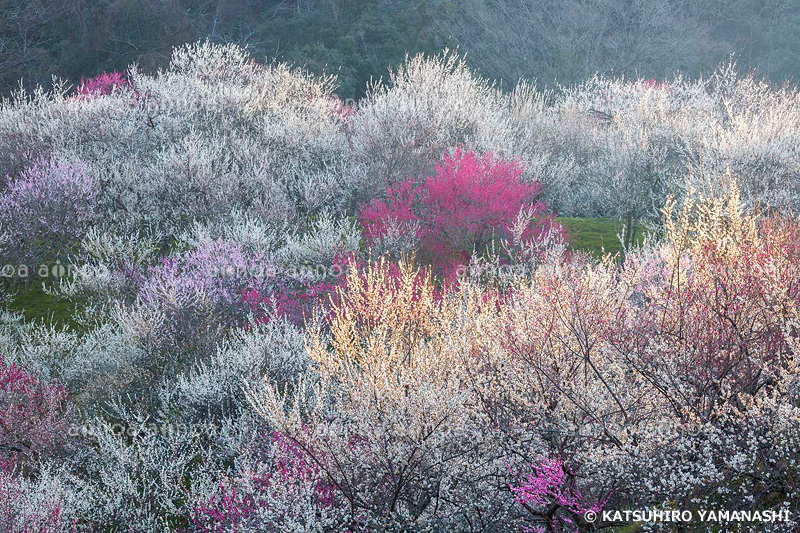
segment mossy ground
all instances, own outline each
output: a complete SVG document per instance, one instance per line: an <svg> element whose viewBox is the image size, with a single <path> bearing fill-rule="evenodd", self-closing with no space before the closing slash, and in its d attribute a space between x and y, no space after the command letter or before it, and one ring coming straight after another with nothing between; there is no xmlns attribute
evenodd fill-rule
<svg viewBox="0 0 800 533"><path fill-rule="evenodd" d="M26 322L34 321L51 324L57 327L66 326L73 328L78 326L73 317L76 306L73 302L45 293L40 282L30 282L32 283L11 288L12 300L5 305L8 310L22 313Z"/></svg>
<svg viewBox="0 0 800 533"><path fill-rule="evenodd" d="M570 218L562 217L555 220L565 227L569 236L570 247L575 250L586 251L598 258L602 256L603 252L613 254L620 252L622 248L618 235L623 231L623 223L615 219L609 218ZM643 241L646 230L643 224L638 224L635 241L638 245Z"/></svg>

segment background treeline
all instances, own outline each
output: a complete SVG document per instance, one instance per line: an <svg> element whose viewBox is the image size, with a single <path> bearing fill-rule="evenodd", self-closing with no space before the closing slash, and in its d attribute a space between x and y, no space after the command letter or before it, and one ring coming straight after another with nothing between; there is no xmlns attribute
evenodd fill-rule
<svg viewBox="0 0 800 533"><path fill-rule="evenodd" d="M173 46L201 39L247 45L255 57L281 59L313 70L338 72L341 97L362 97L368 79L386 75L388 65L400 63L406 53L433 52L456 45L467 54L468 64L486 76L512 82L521 77L538 80L541 85L576 83L598 72L665 78L677 71L690 76L708 72L734 52L742 69L753 69L776 81L795 79L800 69L800 2L789 0L452 0L0 0L0 93L7 94L21 83L27 88L49 80L53 74L74 82L107 69L123 69L135 61L146 71L167 64Z"/></svg>

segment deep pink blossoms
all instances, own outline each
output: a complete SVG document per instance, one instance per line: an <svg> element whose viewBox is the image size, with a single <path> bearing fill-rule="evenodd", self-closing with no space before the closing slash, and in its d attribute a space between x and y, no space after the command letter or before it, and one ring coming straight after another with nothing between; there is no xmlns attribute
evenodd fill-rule
<svg viewBox="0 0 800 533"><path fill-rule="evenodd" d="M435 273L448 276L461 264L466 265L473 250L482 253L495 239L511 237L510 228L523 208L533 213L533 221L522 236L527 240L542 239L552 228L559 229L545 203L538 200L542 186L537 182L527 182L522 179L524 168L520 163L497 160L490 154L479 156L473 152L456 149L453 155L444 154L442 162L436 165L434 173L418 183L408 180L386 189L384 198L375 200L359 209L359 219L365 229L368 240L376 242L385 235L391 224L407 224L416 231L416 237L419 241L419 259L433 266Z"/></svg>
<svg viewBox="0 0 800 533"><path fill-rule="evenodd" d="M132 86L125 70L121 72L115 70L110 72L104 72L92 78L86 79L81 78L81 84L76 88L76 93L86 98L92 98L109 95L119 91L127 89Z"/></svg>
<svg viewBox="0 0 800 533"><path fill-rule="evenodd" d="M600 512L608 500L608 496L603 500L590 502L582 495L573 472L559 459L543 458L538 464L533 466L533 471L522 476L516 485L510 486L516 502L538 518L547 527L526 527L526 531L562 531L568 528L575 530L575 519L584 515L587 511Z"/></svg>

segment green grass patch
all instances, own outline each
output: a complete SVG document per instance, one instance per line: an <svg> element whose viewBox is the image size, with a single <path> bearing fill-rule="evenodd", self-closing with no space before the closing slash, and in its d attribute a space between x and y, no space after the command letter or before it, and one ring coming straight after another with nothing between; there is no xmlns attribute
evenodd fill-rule
<svg viewBox="0 0 800 533"><path fill-rule="evenodd" d="M26 322L34 321L47 323L57 327L68 326L73 329L81 328L74 320L73 315L77 306L73 302L45 293L40 282L33 282L28 285L15 287L12 292L13 298L6 306L9 311L22 312Z"/></svg>
<svg viewBox="0 0 800 533"><path fill-rule="evenodd" d="M607 218L578 218L560 217L555 219L568 230L570 249L585 251L596 257L601 257L603 252L614 254L621 251L622 247L617 234L623 231L623 222L615 219ZM638 224L635 243L639 244L643 241L646 231L644 224Z"/></svg>

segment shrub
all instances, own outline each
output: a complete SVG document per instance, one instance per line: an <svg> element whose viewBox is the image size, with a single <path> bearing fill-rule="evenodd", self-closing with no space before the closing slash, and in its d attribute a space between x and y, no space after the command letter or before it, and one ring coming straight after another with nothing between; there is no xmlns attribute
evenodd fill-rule
<svg viewBox="0 0 800 533"><path fill-rule="evenodd" d="M219 344L213 354L207 359L198 357L175 377L160 387L159 396L162 402L176 407L184 419L194 422L222 421L226 418L247 410L247 404L240 392L244 384L255 385L267 377L276 384L290 384L305 377L310 371L311 362L305 350L303 331L287 321L273 319L235 332L224 342Z"/></svg>
<svg viewBox="0 0 800 533"><path fill-rule="evenodd" d="M273 262L264 257L246 250L240 246L217 239L200 243L196 248L164 258L145 272L131 272L130 276L139 277L140 281L135 304L128 310L134 315L138 313L150 314L161 317L161 321L152 321L150 325L158 329L151 332L164 344L161 349L208 354L214 350L215 343L223 339L231 327L245 325L250 309L243 297L249 291L261 291L280 282Z"/></svg>
<svg viewBox="0 0 800 533"><path fill-rule="evenodd" d="M394 187L403 180L430 173L442 152L461 146L479 153L493 152L502 157L509 157L508 114L501 91L490 82L471 72L458 52L446 51L438 56L427 57L422 54L407 58L391 75L388 84L377 83L371 86L354 115L348 119L345 130L351 151L350 158L353 171L367 177L362 200L372 198L387 187Z"/></svg>
<svg viewBox="0 0 800 533"><path fill-rule="evenodd" d="M383 260L375 264L352 268L326 320L326 326L310 330L309 353L318 370L318 378L301 382L299 386L286 390L267 382L262 390L250 389L249 400L272 427L301 447L305 459L318 467L323 479L333 487L334 499L343 503L346 513L344 527L354 530L426 528L460 530L470 523L480 523L487 528L514 521L513 500L496 492L507 476L492 433L481 431L460 361L468 355L474 331L468 318L437 301L431 279L404 263L394 277L388 263Z"/></svg>
<svg viewBox="0 0 800 533"><path fill-rule="evenodd" d="M200 502L193 508L190 520L198 531L210 533L214 532L240 530L265 532L278 531L317 530L324 527L330 528L342 523L343 511L334 499L335 490L320 473L319 467L311 461L304 449L305 443L291 440L278 433L273 433L268 440L266 452L268 457L248 479L242 479L226 484L221 483L216 491L205 501Z"/></svg>

